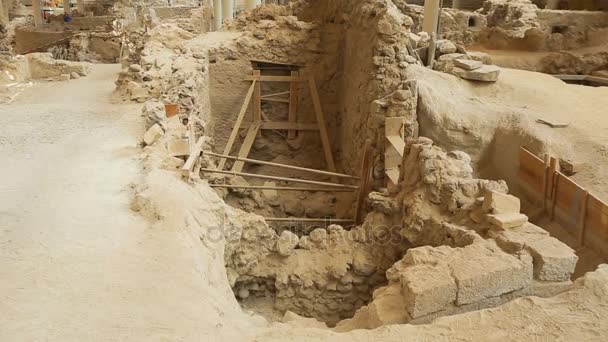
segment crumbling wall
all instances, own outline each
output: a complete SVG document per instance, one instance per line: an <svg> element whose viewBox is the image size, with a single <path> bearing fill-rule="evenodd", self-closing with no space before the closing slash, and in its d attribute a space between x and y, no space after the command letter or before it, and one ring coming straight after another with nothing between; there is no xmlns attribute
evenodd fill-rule
<svg viewBox="0 0 608 342"><path fill-rule="evenodd" d="M403 160L399 195L394 199L397 208L403 208L400 234L417 248L410 248L404 257L387 271L388 286L374 291L372 303L358 311L352 319L341 322L337 329L344 331L356 328L375 328L381 325L403 323L426 323L437 317L495 306L524 295L552 296L568 288L578 259L572 249L551 236L541 228L527 222L527 217L520 213L520 200L508 194L504 181L491 181L473 178L470 157L462 151L445 152L426 138L408 141Z"/></svg>

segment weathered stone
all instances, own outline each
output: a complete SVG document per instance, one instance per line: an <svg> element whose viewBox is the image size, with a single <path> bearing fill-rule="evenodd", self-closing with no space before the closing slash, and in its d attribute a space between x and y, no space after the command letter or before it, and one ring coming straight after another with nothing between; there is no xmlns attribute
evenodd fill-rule
<svg viewBox="0 0 608 342"><path fill-rule="evenodd" d="M70 73L70 78L72 79L76 79L80 78L80 76L77 72L74 72Z"/></svg>
<svg viewBox="0 0 608 342"><path fill-rule="evenodd" d="M456 45L450 41L449 40L441 39L436 42L437 46L436 48L439 53L441 54L445 54L454 53L458 50L457 49Z"/></svg>
<svg viewBox="0 0 608 342"><path fill-rule="evenodd" d="M415 49L417 48L420 41L421 41L421 37L416 34L409 32L411 33L408 33L409 40L412 48Z"/></svg>
<svg viewBox="0 0 608 342"><path fill-rule="evenodd" d="M369 276L375 272L377 268L377 266L373 256L366 252L361 250L357 250L353 258L353 269L355 273L360 275Z"/></svg>
<svg viewBox="0 0 608 342"><path fill-rule="evenodd" d="M190 154L190 150L189 143L188 139L174 139L167 142L167 149L170 155L173 156L186 156Z"/></svg>
<svg viewBox="0 0 608 342"><path fill-rule="evenodd" d="M299 239L297 235L285 229L281 234L279 238L276 243L276 248L278 253L282 256L286 257L291 255L298 244L299 243Z"/></svg>
<svg viewBox="0 0 608 342"><path fill-rule="evenodd" d="M448 268L444 266L437 266L421 265L407 268L402 273L400 278L401 284L401 292L403 296L404 307L412 318L418 318L444 309L456 300L457 288Z"/></svg>
<svg viewBox="0 0 608 342"><path fill-rule="evenodd" d="M577 254L571 248L555 238L545 235L537 235L527 238L525 244L533 259L534 269L534 274L536 279L546 281L564 281L569 280L571 275L574 271L578 260Z"/></svg>
<svg viewBox="0 0 608 342"><path fill-rule="evenodd" d="M450 54L445 54L440 56L437 60L440 61L451 61L465 57L465 55L460 53L448 53Z"/></svg>
<svg viewBox="0 0 608 342"><path fill-rule="evenodd" d="M314 230L309 234L311 241L318 244L324 242L327 238L327 231L322 228L318 228Z"/></svg>
<svg viewBox="0 0 608 342"><path fill-rule="evenodd" d="M71 77L70 74L62 74L58 77L60 81L66 81L70 80Z"/></svg>
<svg viewBox="0 0 608 342"><path fill-rule="evenodd" d="M482 62L483 64L490 65L492 64L492 60L490 55L486 53L482 52L474 51L468 51L467 54L473 60Z"/></svg>
<svg viewBox="0 0 608 342"><path fill-rule="evenodd" d="M401 292L399 283L395 283L389 286L380 288L373 293L373 302L369 305L368 310L370 329L376 328L384 325L395 324L402 324L407 322L411 319L408 315L406 310L404 310L403 299Z"/></svg>
<svg viewBox="0 0 608 342"><path fill-rule="evenodd" d="M147 145L151 145L159 139L164 133L164 132L160 125L156 124L155 124L144 134L143 139L144 143Z"/></svg>
<svg viewBox="0 0 608 342"><path fill-rule="evenodd" d="M528 287L532 280L531 269L526 264L515 257L498 250L491 250L482 245L475 244L458 250L449 260L449 266L458 288L456 304L461 305L476 302L486 298L496 297L502 294Z"/></svg>
<svg viewBox="0 0 608 342"><path fill-rule="evenodd" d="M485 65L480 68L475 70L467 70L457 67L453 68L453 73L458 76L464 79L479 81L488 82L493 82L497 81L500 73L500 68L496 66L492 65Z"/></svg>
<svg viewBox="0 0 608 342"><path fill-rule="evenodd" d="M485 194L484 199L482 207L485 212L490 212L494 214L519 213L521 209L520 199L514 196L507 194L502 193L498 191L490 191Z"/></svg>
<svg viewBox="0 0 608 342"><path fill-rule="evenodd" d="M129 67L129 71L134 72L140 72L142 69L140 65L138 64L131 64Z"/></svg>
<svg viewBox="0 0 608 342"><path fill-rule="evenodd" d="M460 59L460 58L454 60L454 65L458 67L462 68L466 70L473 70L481 68L483 65L483 63L479 61L472 60L466 59Z"/></svg>
<svg viewBox="0 0 608 342"><path fill-rule="evenodd" d="M261 191L264 198L270 206L279 206L280 204L280 198L277 190L271 189L265 189ZM276 186L276 182L266 182L265 181L264 186L268 187L272 187Z"/></svg>
<svg viewBox="0 0 608 342"><path fill-rule="evenodd" d="M520 226L528 222L528 218L526 215L519 213L504 213L500 214L495 214L487 215L488 220L493 224L500 228L505 229Z"/></svg>

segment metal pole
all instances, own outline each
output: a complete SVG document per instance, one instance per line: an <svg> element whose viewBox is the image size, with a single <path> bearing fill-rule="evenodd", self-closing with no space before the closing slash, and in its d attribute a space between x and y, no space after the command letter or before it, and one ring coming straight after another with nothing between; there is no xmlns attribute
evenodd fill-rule
<svg viewBox="0 0 608 342"><path fill-rule="evenodd" d="M326 182L315 181L284 177L280 177L247 173L242 172L228 171L213 169L205 168L201 168L201 172L217 173L238 176L249 177L274 180L306 184L335 187L339 188L358 189L357 186Z"/></svg>
<svg viewBox="0 0 608 342"><path fill-rule="evenodd" d="M244 162L261 165L265 165L282 168L313 173L329 176L342 178L346 178L358 180L359 177L327 171L320 170L301 167L270 162L263 161L252 159L247 158L237 157L209 152L204 152L203 150L203 154L206 155L217 157Z"/></svg>
<svg viewBox="0 0 608 342"><path fill-rule="evenodd" d="M353 189L329 188L313 188L291 187L267 186L258 186L236 185L212 184L210 184L210 187L215 188L241 189L262 190L269 190L292 191L296 191L319 192L353 192L357 190Z"/></svg>

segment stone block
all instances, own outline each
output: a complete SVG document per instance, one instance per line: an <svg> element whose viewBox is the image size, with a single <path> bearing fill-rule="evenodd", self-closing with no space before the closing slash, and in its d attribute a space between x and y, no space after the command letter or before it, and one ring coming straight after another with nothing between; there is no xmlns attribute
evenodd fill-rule
<svg viewBox="0 0 608 342"><path fill-rule="evenodd" d="M485 194L484 199L482 207L485 212L490 212L494 214L513 213L519 213L521 209L520 199L512 195L506 194L496 191L490 191Z"/></svg>
<svg viewBox="0 0 608 342"><path fill-rule="evenodd" d="M487 215L489 221L493 224L500 228L505 229L512 228L523 225L528 222L528 218L526 215L519 213L504 213L502 214L493 214Z"/></svg>
<svg viewBox="0 0 608 342"><path fill-rule="evenodd" d="M167 143L167 149L170 155L175 157L180 156L187 156L190 154L190 150L189 143L188 139L174 139L168 142Z"/></svg>
<svg viewBox="0 0 608 342"><path fill-rule="evenodd" d="M521 226L505 230L495 231L491 230L488 235L494 239L499 247L508 253L512 254L520 251L524 249L526 245L526 241L530 239L536 239L536 235L546 236L550 235L545 230L529 222Z"/></svg>
<svg viewBox="0 0 608 342"><path fill-rule="evenodd" d="M436 47L437 51L441 54L446 54L453 53L457 52L457 48L455 44L450 41L445 39L441 39L436 42Z"/></svg>
<svg viewBox="0 0 608 342"><path fill-rule="evenodd" d="M484 64L482 62L468 59L455 59L454 61L454 65L458 67L462 68L466 70L473 70L481 68Z"/></svg>
<svg viewBox="0 0 608 342"><path fill-rule="evenodd" d="M533 258L534 271L534 275L536 279L544 281L565 281L569 280L571 275L574 271L578 260L578 258L573 249L563 243L555 238L545 235L531 235L525 242L526 248Z"/></svg>
<svg viewBox="0 0 608 342"><path fill-rule="evenodd" d="M531 268L517 258L499 250L491 250L480 244L476 244L460 249L448 262L458 289L456 303L458 305L473 303L487 298L496 297L506 293L528 287L532 280Z"/></svg>
<svg viewBox="0 0 608 342"><path fill-rule="evenodd" d="M421 265L407 268L401 274L400 280L404 306L407 311L412 318L418 318L444 309L456 300L457 287L450 273L450 269L445 266L439 266Z"/></svg>
<svg viewBox="0 0 608 342"><path fill-rule="evenodd" d="M144 134L143 139L144 143L147 145L151 145L159 139L164 133L164 132L160 125L156 124L155 124Z"/></svg>
<svg viewBox="0 0 608 342"><path fill-rule="evenodd" d="M280 200L279 195L277 190L269 189L265 189L261 191L264 198L270 206L275 206L275 207L280 205ZM265 181L264 186L271 187L275 187L277 183L273 182L266 182Z"/></svg>
<svg viewBox="0 0 608 342"><path fill-rule="evenodd" d="M483 64L490 65L492 64L492 60L490 55L486 53L482 52L474 51L468 51L467 54L473 60L482 62Z"/></svg>
<svg viewBox="0 0 608 342"><path fill-rule="evenodd" d="M453 68L453 74L460 77L464 79L478 81L489 82L493 82L497 81L500 73L500 68L496 66L492 65L485 65L480 68L473 70L467 70L462 68L456 67Z"/></svg>
<svg viewBox="0 0 608 342"><path fill-rule="evenodd" d="M291 255L298 244L299 243L299 239L297 235L285 229L281 234L279 238L276 243L276 248L278 253L282 256L286 257Z"/></svg>

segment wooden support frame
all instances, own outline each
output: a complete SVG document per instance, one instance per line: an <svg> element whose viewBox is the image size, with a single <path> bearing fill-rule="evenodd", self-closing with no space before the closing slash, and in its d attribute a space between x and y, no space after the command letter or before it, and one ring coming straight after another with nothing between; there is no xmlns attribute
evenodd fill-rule
<svg viewBox="0 0 608 342"><path fill-rule="evenodd" d="M299 86L298 82L290 82L289 101L288 123L292 124L296 123L297 119L297 106ZM297 130L288 130L288 139L292 140L297 137ZM299 72L293 70L291 73L292 78L299 76Z"/></svg>
<svg viewBox="0 0 608 342"><path fill-rule="evenodd" d="M310 94L311 95L318 125L326 162L328 170L335 172L336 170L335 164L333 158L329 137L327 132L325 120L320 101L314 77L312 74L309 74L308 79Z"/></svg>
<svg viewBox="0 0 608 342"><path fill-rule="evenodd" d="M252 122L256 123L261 121L262 119L261 98L261 86L260 82L255 82L255 85L253 97L253 118ZM260 70L254 70L253 75L259 78L261 74Z"/></svg>
<svg viewBox="0 0 608 342"><path fill-rule="evenodd" d="M248 91L244 102L238 115L232 132L229 138L223 154L229 155L232 148L240 127L254 92L257 81L253 81ZM219 163L219 169L223 169L225 165L226 159L221 159Z"/></svg>
<svg viewBox="0 0 608 342"><path fill-rule="evenodd" d="M248 155L256 135L262 130L288 130L288 138L294 138L299 130L318 130L321 140L328 171L335 172L336 168L327 131L326 124L314 78L312 75L302 76L300 72L292 71L291 76L262 76L260 70L254 70L253 75L245 77L245 80L252 80L253 82L247 94L223 153L224 156L229 156L234 143L240 129L247 127L248 131L238 155L242 159ZM261 100L282 101L285 99L277 99L272 97L289 94L289 113L287 122L271 122L263 120L264 115L261 109ZM315 111L316 123L297 123L297 100L299 89L299 82L308 82L311 96ZM261 92L261 82L290 82L290 90L264 96ZM243 126L243 119L252 98L254 104L252 122ZM234 165L232 171L241 172L243 167L242 161L237 161ZM224 170L227 157L221 157L219 164L219 169Z"/></svg>
<svg viewBox="0 0 608 342"><path fill-rule="evenodd" d="M250 127L239 152L238 155L239 158L244 158L248 156L251 148L257 135L260 130L261 125L261 121L257 121L257 122L250 126ZM232 171L241 172L244 166L244 162L238 159L233 166Z"/></svg>

